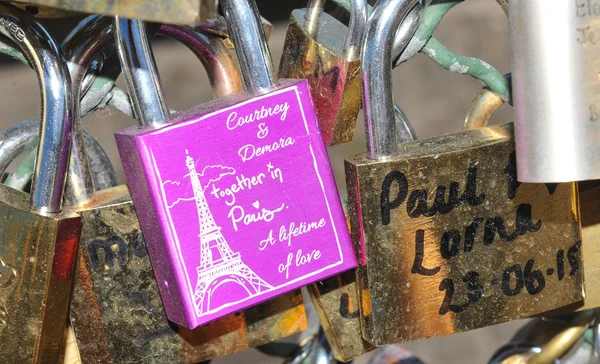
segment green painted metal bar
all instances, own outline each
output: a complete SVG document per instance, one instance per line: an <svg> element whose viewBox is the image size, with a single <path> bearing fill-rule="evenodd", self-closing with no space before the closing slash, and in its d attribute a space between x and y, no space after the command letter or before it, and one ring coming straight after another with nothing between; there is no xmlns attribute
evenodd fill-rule
<svg viewBox="0 0 600 364"><path fill-rule="evenodd" d="M435 0L423 10L422 15L421 22L407 49L411 47L411 45L421 47L420 51L431 59L437 64L445 69L455 73L468 75L477 79L490 89L499 95L506 101L510 100L510 83L497 69L485 62L479 59L458 55L450 50L433 37L432 35L446 13L455 6L465 0ZM340 6L349 11L350 9L350 0L333 0ZM370 5L367 10L371 11L372 7Z"/></svg>

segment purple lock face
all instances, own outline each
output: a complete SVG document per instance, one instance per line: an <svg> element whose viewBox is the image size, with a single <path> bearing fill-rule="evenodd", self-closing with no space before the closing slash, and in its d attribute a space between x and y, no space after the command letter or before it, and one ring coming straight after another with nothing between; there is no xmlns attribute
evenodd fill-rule
<svg viewBox="0 0 600 364"><path fill-rule="evenodd" d="M281 87L267 94L223 107L223 99L204 105L197 115L155 130L144 130L134 127L116 134L118 146L169 319L181 325L192 328L314 282L354 268L357 264L341 204L306 81L283 81Z"/></svg>

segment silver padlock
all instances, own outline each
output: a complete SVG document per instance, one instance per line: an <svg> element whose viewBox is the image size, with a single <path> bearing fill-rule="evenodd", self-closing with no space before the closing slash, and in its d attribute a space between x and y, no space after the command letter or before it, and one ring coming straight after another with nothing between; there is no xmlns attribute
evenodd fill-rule
<svg viewBox="0 0 600 364"><path fill-rule="evenodd" d="M538 183L580 181L600 178L600 78L600 2L588 0L558 1L536 0L508 0L513 76L513 101L515 109L515 125L518 180L522 182Z"/></svg>

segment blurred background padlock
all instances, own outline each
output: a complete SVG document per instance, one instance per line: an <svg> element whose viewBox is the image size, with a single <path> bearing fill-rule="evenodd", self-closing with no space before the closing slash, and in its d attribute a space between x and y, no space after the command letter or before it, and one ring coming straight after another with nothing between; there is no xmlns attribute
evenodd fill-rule
<svg viewBox="0 0 600 364"><path fill-rule="evenodd" d="M394 72L395 96L412 122L420 139L461 130L464 116L474 95L482 85L475 80L445 71L422 55L418 55ZM445 16L436 33L436 37L449 48L458 53L484 59L504 73L510 72L507 21L503 10L492 0L468 0ZM181 44L169 41L160 41L153 44L169 108L181 109L207 101L213 98L205 73L198 69L198 59ZM411 343L403 346L415 353L426 362L439 363L486 362L499 347L510 339L516 330L524 322L516 322L443 338ZM37 86L34 73L25 66L8 61L3 55L0 70L3 85L11 85L0 89L0 109L4 113L0 130L4 130L18 120L28 120L36 117L40 98L30 95L37 95ZM84 128L100 139L117 169L120 183L124 183L124 176L114 141L112 131L134 124L132 120L111 109L105 109L87 117L83 122ZM307 0L297 1L258 0L262 16L276 24L269 44L276 68L280 59L290 14L293 9L306 7ZM345 191L343 171L343 157L364 150L364 133L362 113L360 113L355 137L351 143L330 148L330 154L341 191ZM265 362L278 364L281 360L268 357L255 350L250 350L227 357L218 359L214 363ZM70 23L62 19L41 19L59 41L81 18L73 18ZM504 106L494 116L493 121L509 121L513 114L510 106ZM369 358L365 357L355 362L366 363ZM292 337L288 340L297 342L297 338ZM119 79L118 84L125 87Z"/></svg>

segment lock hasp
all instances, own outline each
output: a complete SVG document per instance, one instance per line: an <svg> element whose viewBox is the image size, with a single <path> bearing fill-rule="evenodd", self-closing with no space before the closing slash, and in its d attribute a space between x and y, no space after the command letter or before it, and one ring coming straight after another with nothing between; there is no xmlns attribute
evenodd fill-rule
<svg viewBox="0 0 600 364"><path fill-rule="evenodd" d="M357 266L343 211L325 148L318 127L306 81L287 80L273 91L253 98L246 95L218 99L175 116L178 121L158 129L130 128L116 134L117 143L153 265L168 318L184 327L193 328L317 281L348 270Z"/></svg>
<svg viewBox="0 0 600 364"><path fill-rule="evenodd" d="M353 240L360 251L357 275L365 338L377 346L446 335L527 317L583 300L583 272L577 191L576 184L521 184L516 180L515 149L512 124L507 124L398 145L399 153L386 162L370 160L366 154L346 159L346 167Z"/></svg>

